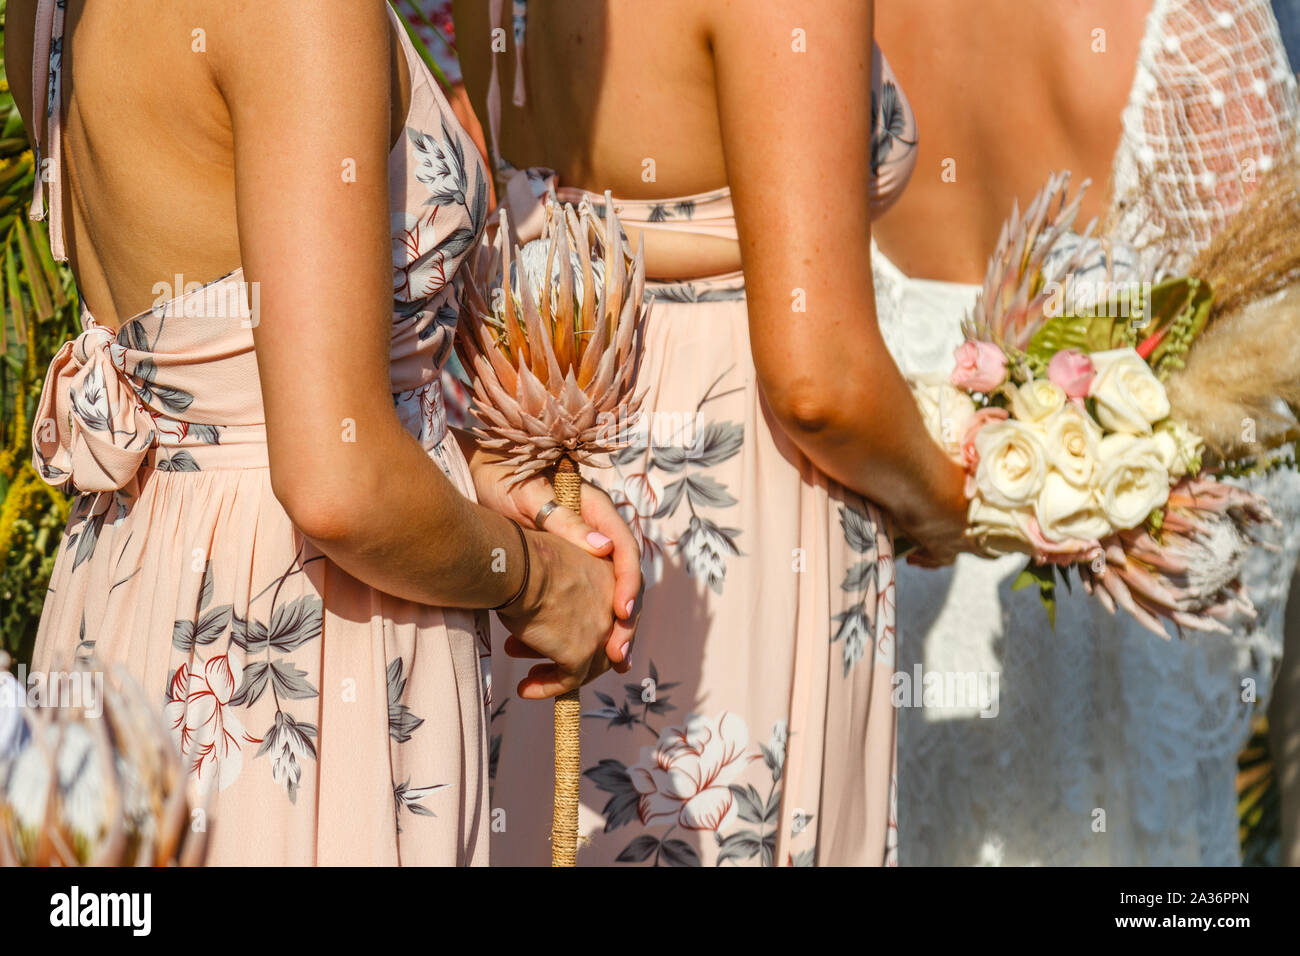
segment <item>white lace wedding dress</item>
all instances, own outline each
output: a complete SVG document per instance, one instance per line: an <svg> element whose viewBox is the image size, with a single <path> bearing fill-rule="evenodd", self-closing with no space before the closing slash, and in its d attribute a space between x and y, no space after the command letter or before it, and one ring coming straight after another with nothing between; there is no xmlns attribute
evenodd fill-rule
<svg viewBox="0 0 1300 956"><path fill-rule="evenodd" d="M904 865L1035 864L1233 865L1239 862L1234 782L1236 759L1255 709L1249 683L1262 709L1280 650L1285 601L1300 545L1300 478L1283 471L1258 481L1283 523L1276 553L1257 551L1247 581L1261 617L1252 629L1229 638L1193 636L1164 642L1125 618L1113 618L1081 592L1061 593L1054 632L1034 590L1010 591L1024 558L987 561L964 555L951 570L929 571L900 565L898 580L899 669L914 679L929 674L997 674L997 716L981 717L979 700L964 706L905 708L900 712L898 802L900 860ZM1156 0L1149 16L1114 172L1120 230L1200 243L1241 204L1240 170L1265 167L1297 123L1295 84L1267 0ZM885 338L905 374L948 370L961 337L958 323L975 298L975 286L909 279L873 248L878 311ZM1140 198L1138 175L1149 178L1158 209Z"/></svg>

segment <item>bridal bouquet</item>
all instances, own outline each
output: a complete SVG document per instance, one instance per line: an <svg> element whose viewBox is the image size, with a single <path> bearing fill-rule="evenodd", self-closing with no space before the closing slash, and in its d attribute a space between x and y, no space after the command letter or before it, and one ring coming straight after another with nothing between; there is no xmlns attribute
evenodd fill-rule
<svg viewBox="0 0 1300 956"><path fill-rule="evenodd" d="M1051 615L1056 580L1073 568L1085 588L1112 611L1121 606L1151 630L1167 637L1162 618L1191 630L1227 632L1231 620L1255 616L1239 576L1258 527L1274 520L1264 499L1222 480L1298 436L1286 403L1300 400L1300 261L1293 239L1300 230L1294 174L1282 171L1195 262L1189 275L1162 276L1162 259L1141 270L1139 251L1115 237L1093 239L1091 224L1082 235L1071 232L1082 192L1067 204L1068 173L1054 176L1021 216L1015 208L1005 224L949 379L913 381L912 386L932 435L967 472L968 534L987 557L1019 551L1032 557L1017 586L1036 583Z"/></svg>

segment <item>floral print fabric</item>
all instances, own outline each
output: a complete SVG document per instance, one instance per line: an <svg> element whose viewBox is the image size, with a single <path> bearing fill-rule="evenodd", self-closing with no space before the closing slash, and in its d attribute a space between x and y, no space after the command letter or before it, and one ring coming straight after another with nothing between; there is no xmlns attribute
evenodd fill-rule
<svg viewBox="0 0 1300 956"><path fill-rule="evenodd" d="M895 711L889 698L896 651L892 540L876 508L822 475L773 423L759 391L749 344L743 273L646 285L654 299L640 372L644 433L589 477L608 490L641 544L647 590L630 674L608 673L582 689L582 780L579 865L885 865L897 863L895 804ZM494 805L493 862L547 864L550 852L553 726L542 705L513 699L494 708L490 729ZM870 207L878 215L900 195L915 163L915 119L879 48L874 49ZM604 197L559 184L550 169L515 169L497 153L500 87L495 57L487 101L495 168L521 242L540 233L539 198L553 188L560 199L603 207ZM728 188L663 201L615 199L622 222L640 227L735 239L738 235ZM528 666L500 657L493 662L496 686L513 687ZM524 27L516 20L516 51L522 57Z"/></svg>
<svg viewBox="0 0 1300 956"><path fill-rule="evenodd" d="M890 697L894 658L894 573L891 541L880 512L817 471L772 421L758 389L749 344L742 275L647 285L656 300L648 322L640 382L648 389L642 418L629 446L586 475L609 492L640 543L647 590L630 674L607 673L583 689L579 864L657 866L887 864L896 861L893 797L895 712ZM494 759L492 862L543 865L548 862L553 744L549 705L512 699L494 710L489 731ZM725 193L654 203L616 201L625 222L654 221L695 231L701 213L713 229L734 227ZM554 181L535 171L519 171L511 182L512 218L527 227L533 199ZM530 665L499 657L493 661L495 686L513 687ZM560 198L577 201L580 191L560 188Z"/></svg>
<svg viewBox="0 0 1300 956"><path fill-rule="evenodd" d="M337 568L295 529L274 496L267 467L265 427L242 273L236 272L127 321L116 333L83 316L83 333L59 352L49 370L33 430L34 465L47 481L77 491L37 637L34 665L39 671L66 668L74 658L122 663L159 702L161 716L188 760L192 786L208 800L211 864L483 864L487 859L486 623L481 614L418 605L378 592ZM474 496L467 465L446 425L439 371L450 353L457 312L452 277L487 220L487 170L394 17L413 81L406 134L390 156L394 278L391 372L394 407L404 425L463 494Z"/></svg>

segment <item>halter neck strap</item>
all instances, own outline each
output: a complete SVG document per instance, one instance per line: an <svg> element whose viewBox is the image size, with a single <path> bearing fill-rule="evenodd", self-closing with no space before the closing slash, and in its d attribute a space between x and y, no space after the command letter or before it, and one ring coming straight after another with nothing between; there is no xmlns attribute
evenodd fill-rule
<svg viewBox="0 0 1300 956"><path fill-rule="evenodd" d="M487 96L487 108L489 123L490 146L494 170L498 172L512 168L502 158L499 148L499 136L501 116L501 96L498 63L498 52L495 48L498 32L502 26L503 0L490 0L490 17L492 50L490 79ZM523 107L526 102L524 67L524 48L526 28L526 0L512 0L512 29L516 55L512 101L516 107Z"/></svg>
<svg viewBox="0 0 1300 956"><path fill-rule="evenodd" d="M66 0L38 0L35 27L35 45L33 59L33 101L31 117L34 130L36 167L30 218L40 220L49 216L49 235L52 253L56 261L67 261L63 216L61 179L62 169L61 130L62 119L61 66ZM48 210L44 189L49 184Z"/></svg>

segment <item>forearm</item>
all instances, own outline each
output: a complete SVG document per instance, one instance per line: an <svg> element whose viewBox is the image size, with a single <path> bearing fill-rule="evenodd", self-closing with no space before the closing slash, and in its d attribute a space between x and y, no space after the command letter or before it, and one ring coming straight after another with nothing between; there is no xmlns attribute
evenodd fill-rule
<svg viewBox="0 0 1300 956"><path fill-rule="evenodd" d="M393 408L391 368L395 329L391 216L401 201L390 194L392 74L388 67L393 30L384 5L343 0L284 0L271 4L234 4L213 30L209 63L214 87L226 104L234 147L235 203L243 280L257 294L251 325L266 427L272 489L294 524L341 568L378 589L408 599L441 606L489 607L511 598L524 579L525 550L509 521L467 500L402 426Z"/></svg>
<svg viewBox="0 0 1300 956"><path fill-rule="evenodd" d="M720 125L745 278L751 348L760 385L774 415L799 449L829 476L892 511L905 527L941 512L951 527L962 512L961 474L928 435L905 382L891 360L876 322L870 257L871 171L877 151L872 132L873 4L859 0L770 0L761 5L708 4L706 32L713 53ZM790 26L807 16L811 6L819 23L834 23L836 28L819 32L815 70L790 44Z"/></svg>
<svg viewBox="0 0 1300 956"><path fill-rule="evenodd" d="M867 338L850 350L837 349L835 355L785 355L789 362L833 363L833 367L792 376L786 364L766 376L760 361L759 380L774 414L793 443L825 474L891 512L905 528L939 508L955 512L964 510L964 474L929 435L910 390L877 331L858 328L858 334Z"/></svg>
<svg viewBox="0 0 1300 956"><path fill-rule="evenodd" d="M376 588L399 597L437 606L474 608L495 607L516 594L523 580L525 561L519 535L509 520L467 499L395 420L391 424L364 429L376 436L369 446L345 445L311 469L313 473L331 476L317 481L305 476L278 482L288 490L280 495L292 520L321 551L345 571Z"/></svg>

